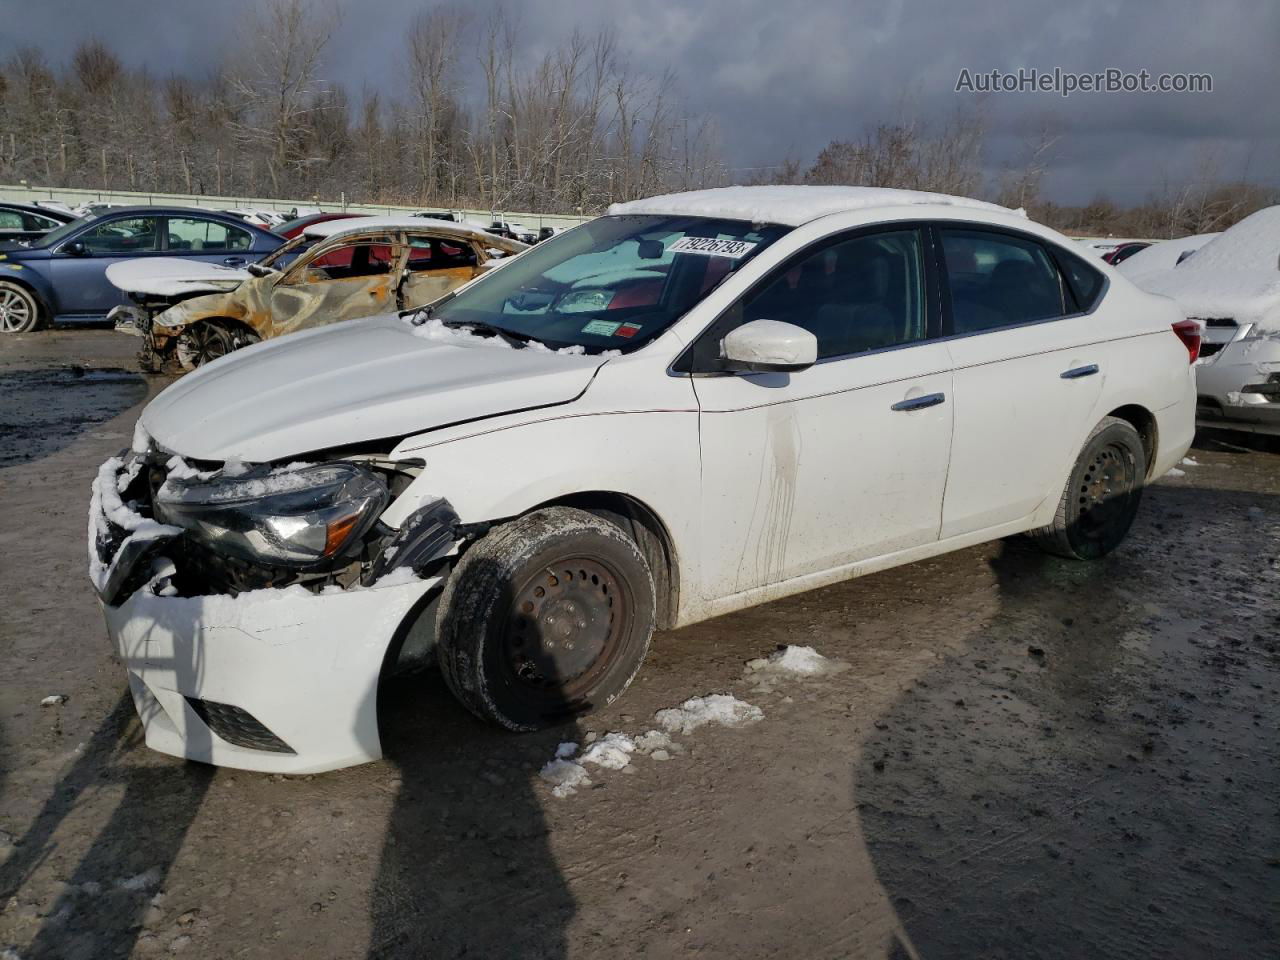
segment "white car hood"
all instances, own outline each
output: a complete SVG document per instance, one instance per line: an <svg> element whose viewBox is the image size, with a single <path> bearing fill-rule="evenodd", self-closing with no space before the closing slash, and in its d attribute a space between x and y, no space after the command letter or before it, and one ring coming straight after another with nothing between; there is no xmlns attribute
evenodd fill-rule
<svg viewBox="0 0 1280 960"><path fill-rule="evenodd" d="M265 342L237 352L196 370L162 392L143 410L140 425L163 450L194 459L222 461L235 457L251 462L263 462L371 440L397 438L443 426L519 410L566 403L582 395L605 357L565 354L534 348L512 349L499 340L443 328L438 322L418 327L393 315L339 323Z"/></svg>
<svg viewBox="0 0 1280 960"><path fill-rule="evenodd" d="M252 276L248 271L223 265L172 257L131 259L109 265L106 269L106 279L124 292L170 297L197 293L230 291Z"/></svg>

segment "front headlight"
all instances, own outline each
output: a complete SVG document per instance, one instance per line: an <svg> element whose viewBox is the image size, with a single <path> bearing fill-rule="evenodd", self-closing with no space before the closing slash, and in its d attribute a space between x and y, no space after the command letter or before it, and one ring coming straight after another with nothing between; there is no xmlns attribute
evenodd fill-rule
<svg viewBox="0 0 1280 960"><path fill-rule="evenodd" d="M186 529L216 549L254 561L293 567L311 566L333 558L371 527L390 499L386 484L379 476L352 463L333 463L252 473L232 477L220 476L167 480L155 495L156 518Z"/></svg>

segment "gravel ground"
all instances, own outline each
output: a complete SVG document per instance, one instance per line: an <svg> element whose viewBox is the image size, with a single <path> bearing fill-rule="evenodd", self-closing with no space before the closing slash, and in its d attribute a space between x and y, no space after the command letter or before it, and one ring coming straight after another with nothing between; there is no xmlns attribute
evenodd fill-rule
<svg viewBox="0 0 1280 960"><path fill-rule="evenodd" d="M84 327L0 340L0 918L0 958L225 957L1117 957L1248 957L1280 955L1280 739L1277 734L1280 657L1280 455L1266 443L1219 437L1199 442L1183 474L1150 487L1130 540L1106 561L1082 565L1045 557L1020 540L986 545L658 636L635 687L613 707L567 728L518 738L485 727L454 705L432 671L396 680L383 694L384 761L328 775L290 778L207 768L147 751L83 569L87 491L96 465L126 444L141 403L165 384L136 374L133 339ZM763 709L762 722L683 733L666 761L637 753L622 771L590 767L592 785L561 799L536 775L561 741L652 729L655 711L707 693L730 693ZM809 679L745 668L783 643L810 645L846 669Z"/></svg>

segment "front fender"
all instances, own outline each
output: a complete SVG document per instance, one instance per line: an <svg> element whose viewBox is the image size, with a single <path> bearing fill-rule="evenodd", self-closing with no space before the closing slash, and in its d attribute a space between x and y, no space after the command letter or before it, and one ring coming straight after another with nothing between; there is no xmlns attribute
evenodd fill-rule
<svg viewBox="0 0 1280 960"><path fill-rule="evenodd" d="M32 269L26 263L0 259L0 279L20 284L33 292L51 315L58 313L58 303L51 282L42 272Z"/></svg>
<svg viewBox="0 0 1280 960"><path fill-rule="evenodd" d="M181 302L159 313L153 320L152 329L155 334L162 337L171 337L180 333L183 329L200 320L227 317L243 321L245 312L243 305L233 292L211 294L192 298Z"/></svg>

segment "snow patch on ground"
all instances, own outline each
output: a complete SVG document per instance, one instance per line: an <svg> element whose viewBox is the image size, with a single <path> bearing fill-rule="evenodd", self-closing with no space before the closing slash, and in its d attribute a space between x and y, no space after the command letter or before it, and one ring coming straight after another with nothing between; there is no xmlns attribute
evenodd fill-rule
<svg viewBox="0 0 1280 960"><path fill-rule="evenodd" d="M712 694L707 696L690 698L678 707L661 710L655 714L655 720L670 733L687 734L705 725L712 724L733 727L753 723L763 719L764 715L760 708L727 694Z"/></svg>
<svg viewBox="0 0 1280 960"><path fill-rule="evenodd" d="M589 763L613 770L620 770L630 763L631 755L637 748L631 737L621 733L611 732L594 742L584 751L579 759L580 763Z"/></svg>
<svg viewBox="0 0 1280 960"><path fill-rule="evenodd" d="M143 873L124 879L116 881L116 886L121 889L133 891L144 891L157 886L162 878L162 870L158 867L153 867Z"/></svg>
<svg viewBox="0 0 1280 960"><path fill-rule="evenodd" d="M755 659L747 663L747 670L752 673L785 674L810 677L828 675L846 670L849 665L841 661L832 660L820 654L813 647L788 645L777 650L767 658Z"/></svg>
<svg viewBox="0 0 1280 960"><path fill-rule="evenodd" d="M1174 477L1182 477L1186 476L1186 472L1182 470L1176 468L1172 468L1167 471L1167 476Z"/></svg>
<svg viewBox="0 0 1280 960"><path fill-rule="evenodd" d="M1184 457L1181 461L1181 465L1194 467L1200 465L1197 461L1192 458L1188 457Z"/></svg>
<svg viewBox="0 0 1280 960"><path fill-rule="evenodd" d="M558 758L550 761L544 765L539 774L540 778L553 785L552 794L559 799L574 795L579 787L587 787L592 784L587 770L580 764L568 759Z"/></svg>

